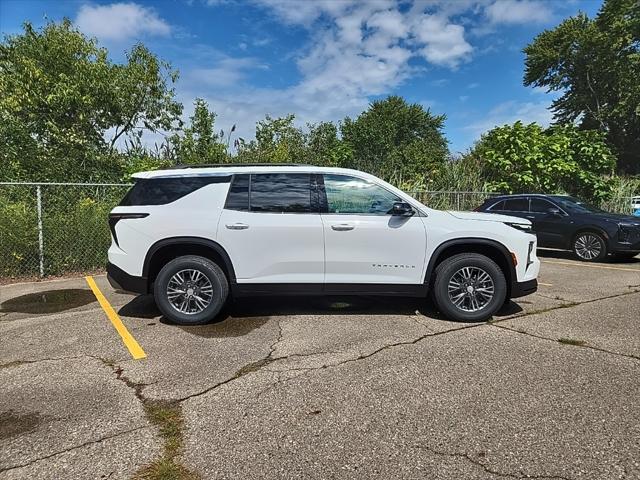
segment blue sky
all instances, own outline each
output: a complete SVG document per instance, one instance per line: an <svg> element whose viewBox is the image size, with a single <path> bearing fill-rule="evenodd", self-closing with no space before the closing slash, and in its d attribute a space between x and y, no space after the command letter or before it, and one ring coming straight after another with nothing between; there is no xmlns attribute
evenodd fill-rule
<svg viewBox="0 0 640 480"><path fill-rule="evenodd" d="M67 16L86 34L97 37L102 45L108 48L114 61L121 61L132 44L139 40L181 72L176 88L178 99L185 104L185 116L190 115L194 97L205 98L218 115L217 126L226 130L235 122L240 136L252 139L256 122L268 114L275 117L295 112L299 124L352 117L363 111L371 100L395 93L447 117L445 130L452 152L465 151L488 128L520 119L548 124L552 118L547 108L554 96L522 85L524 58L522 50L538 33L580 10L593 17L601 5L601 1L481 0L369 0L172 0L115 2L72 0L0 0L0 29L4 35L19 33L24 20L39 26L47 19L58 20Z"/></svg>

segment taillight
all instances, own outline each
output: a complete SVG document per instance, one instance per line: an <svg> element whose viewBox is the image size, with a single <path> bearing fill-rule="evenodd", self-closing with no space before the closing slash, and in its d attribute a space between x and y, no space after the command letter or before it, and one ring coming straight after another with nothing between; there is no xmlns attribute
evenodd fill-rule
<svg viewBox="0 0 640 480"><path fill-rule="evenodd" d="M109 227L115 243L119 246L117 237L115 227L118 222L123 219L136 219L148 217L150 213L110 213L108 221Z"/></svg>

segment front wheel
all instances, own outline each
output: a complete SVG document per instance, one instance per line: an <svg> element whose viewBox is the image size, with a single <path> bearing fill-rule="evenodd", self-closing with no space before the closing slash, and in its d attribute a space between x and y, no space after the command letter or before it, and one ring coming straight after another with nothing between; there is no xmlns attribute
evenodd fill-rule
<svg viewBox="0 0 640 480"><path fill-rule="evenodd" d="M220 267L207 258L190 255L176 258L167 263L159 273L154 283L154 296L158 307L165 317L178 325L193 325L202 324L212 320L220 311L224 305L228 296L229 287L227 279Z"/></svg>
<svg viewBox="0 0 640 480"><path fill-rule="evenodd" d="M579 260L589 262L603 261L607 255L607 248L605 240L600 234L593 232L582 232L575 236L573 243L573 249L574 253Z"/></svg>
<svg viewBox="0 0 640 480"><path fill-rule="evenodd" d="M480 254L472 253L462 253L446 259L436 268L433 292L434 301L441 312L450 320L472 322L488 320L506 301L507 287L504 274L500 268L493 260Z"/></svg>

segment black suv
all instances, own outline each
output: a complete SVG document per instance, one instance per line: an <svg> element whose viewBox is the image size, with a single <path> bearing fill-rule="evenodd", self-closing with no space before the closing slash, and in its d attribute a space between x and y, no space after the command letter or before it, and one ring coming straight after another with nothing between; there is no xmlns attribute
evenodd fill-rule
<svg viewBox="0 0 640 480"><path fill-rule="evenodd" d="M509 215L529 219L533 225L533 229L537 235L539 247L555 248L572 250L579 259L585 261L602 261L609 253L622 257L631 258L640 253L640 218L610 213L590 205L570 196L556 195L522 194L497 196L486 200L476 211Z"/></svg>

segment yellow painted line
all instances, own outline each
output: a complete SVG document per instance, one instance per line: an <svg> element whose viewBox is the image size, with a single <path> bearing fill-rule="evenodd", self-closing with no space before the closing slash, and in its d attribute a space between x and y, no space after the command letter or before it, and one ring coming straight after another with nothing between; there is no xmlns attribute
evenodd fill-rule
<svg viewBox="0 0 640 480"><path fill-rule="evenodd" d="M640 269L633 269L616 267L610 266L600 265L582 264L566 262L554 261L549 261L545 260L540 262L542 263L557 264L588 268L607 269L624 271L631 272L640 272Z"/></svg>
<svg viewBox="0 0 640 480"><path fill-rule="evenodd" d="M120 335L125 345L134 359L139 359L146 358L146 354L144 351L135 339L129 332L113 308L100 290L92 276L86 276L85 278L89 286L93 292L104 311L116 330Z"/></svg>
<svg viewBox="0 0 640 480"><path fill-rule="evenodd" d="M538 285L550 287L554 285L552 284L540 282L538 282Z"/></svg>

